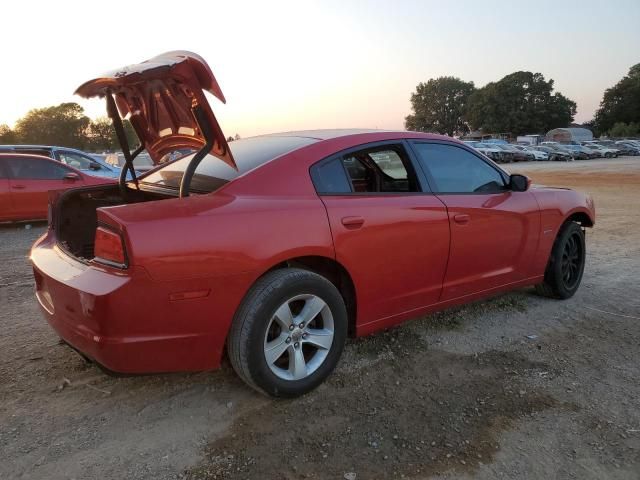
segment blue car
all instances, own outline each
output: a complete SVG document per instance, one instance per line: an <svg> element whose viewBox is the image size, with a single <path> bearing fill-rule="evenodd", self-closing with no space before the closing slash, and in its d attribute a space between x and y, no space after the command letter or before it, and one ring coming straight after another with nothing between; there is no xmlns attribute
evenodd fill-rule
<svg viewBox="0 0 640 480"><path fill-rule="evenodd" d="M120 174L121 168L107 163L103 158L98 155L91 155L79 150L65 147L34 145L0 145L0 152L32 154L45 156L61 162L80 170L84 173L92 176L112 178L119 178Z"/></svg>

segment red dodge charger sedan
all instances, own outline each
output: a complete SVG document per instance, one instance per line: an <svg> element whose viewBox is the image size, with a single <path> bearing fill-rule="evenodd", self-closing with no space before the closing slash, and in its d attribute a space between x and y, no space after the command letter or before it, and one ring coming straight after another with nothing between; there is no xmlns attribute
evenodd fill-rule
<svg viewBox="0 0 640 480"><path fill-rule="evenodd" d="M204 59L190 52L171 52L137 65L129 66L87 82L76 91L79 95L104 97L127 161L118 185L73 189L52 199L52 216L47 233L37 241L31 252L38 300L48 322L69 345L113 372L141 373L212 369L219 366L225 349L236 372L248 385L273 396L299 396L321 383L337 365L347 335L360 336L400 324L403 320L532 284L547 296L563 299L573 296L580 284L585 262L585 228L594 225L594 206L590 197L567 189L531 187L526 176L510 175L488 159L452 138L413 132L338 130L290 132L227 142L204 95L205 90L224 102L221 90ZM159 166L137 178L130 163L144 147L155 161L178 148L193 148L196 153ZM130 152L120 119L128 115L142 145Z"/></svg>

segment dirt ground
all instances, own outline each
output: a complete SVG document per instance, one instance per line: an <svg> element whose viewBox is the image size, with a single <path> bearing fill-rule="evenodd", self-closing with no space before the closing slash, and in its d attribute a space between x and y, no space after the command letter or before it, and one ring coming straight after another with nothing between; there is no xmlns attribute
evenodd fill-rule
<svg viewBox="0 0 640 480"><path fill-rule="evenodd" d="M315 479L457 478L640 479L640 280L640 157L593 161L519 164L507 168L530 175L536 183L567 186L590 192L596 200L597 225L587 236L588 259L582 286L575 297L565 302L539 298L528 288L495 299L418 319L391 331L349 343L336 373L317 390L298 400L274 401L247 389L227 365L217 372L122 378L109 377L64 346L40 316L34 297L28 257L29 246L45 230L43 225L0 227L0 479L163 479L182 478Z"/></svg>

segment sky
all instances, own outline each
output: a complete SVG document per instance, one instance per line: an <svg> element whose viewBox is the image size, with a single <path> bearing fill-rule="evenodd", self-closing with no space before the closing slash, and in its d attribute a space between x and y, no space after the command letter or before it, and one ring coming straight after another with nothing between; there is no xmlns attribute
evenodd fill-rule
<svg viewBox="0 0 640 480"><path fill-rule="evenodd" d="M520 69L537 72L555 81L555 89L577 102L576 122L591 120L605 91L623 77L631 66L640 62L640 1L465 1L374 0L278 1L119 1L13 1L2 2L3 19L0 38L3 67L0 82L0 122L11 125L31 109L76 100L92 118L106 115L103 101L82 99L72 94L77 86L103 72L142 61L169 50L189 50L202 55L210 65L226 98L226 105L209 96L209 100L225 134L247 136L280 131L320 128L364 128L401 129L410 109L410 96L417 84L439 76L456 76L479 87Z"/></svg>

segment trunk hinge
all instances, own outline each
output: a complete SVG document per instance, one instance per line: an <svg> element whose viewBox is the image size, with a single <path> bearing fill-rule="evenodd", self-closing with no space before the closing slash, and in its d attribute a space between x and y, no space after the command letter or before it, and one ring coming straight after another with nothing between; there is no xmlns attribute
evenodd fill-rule
<svg viewBox="0 0 640 480"><path fill-rule="evenodd" d="M210 152L214 145L215 139L214 131L204 110L197 104L192 106L191 110L206 142L204 146L195 154L189 163L181 179L179 195L181 198L189 196L190 185L194 174L197 167L203 158Z"/></svg>
<svg viewBox="0 0 640 480"><path fill-rule="evenodd" d="M121 169L119 180L120 191L126 196L127 195L126 182L127 171L130 172L137 189L139 189L137 176L133 166L133 161L136 157L144 148L144 144L140 141L140 146L131 153L125 130L112 93L109 90L106 95L107 112L112 121L118 141L125 158L125 167Z"/></svg>

